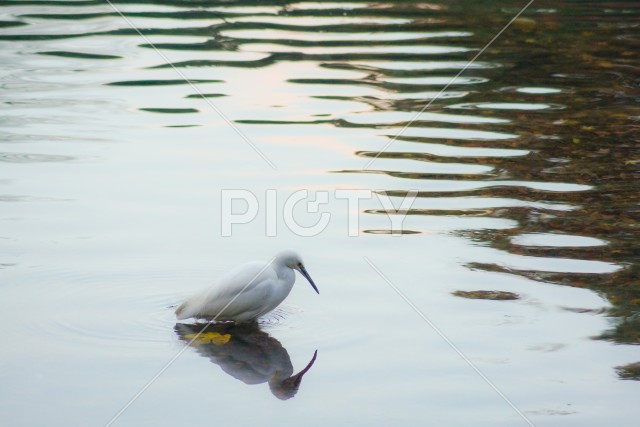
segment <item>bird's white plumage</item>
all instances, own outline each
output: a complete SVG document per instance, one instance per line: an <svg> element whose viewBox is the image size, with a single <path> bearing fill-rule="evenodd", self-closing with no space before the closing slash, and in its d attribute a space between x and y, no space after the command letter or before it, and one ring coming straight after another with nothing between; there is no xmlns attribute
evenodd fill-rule
<svg viewBox="0 0 640 427"><path fill-rule="evenodd" d="M258 261L247 263L225 274L209 288L188 299L176 309L176 315L178 319L186 319L192 317L208 318L219 321L233 321L240 323L252 320L276 308L289 294L295 281L295 274L294 269L300 271L310 282L317 293L317 288L307 273L299 255L291 251L280 252L271 262L262 262Z"/></svg>

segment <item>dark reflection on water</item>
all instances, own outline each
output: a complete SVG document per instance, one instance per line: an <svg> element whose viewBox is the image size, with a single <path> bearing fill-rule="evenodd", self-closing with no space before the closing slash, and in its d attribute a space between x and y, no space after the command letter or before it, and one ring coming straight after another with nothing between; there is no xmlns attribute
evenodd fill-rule
<svg viewBox="0 0 640 427"><path fill-rule="evenodd" d="M512 256L538 260L529 270L504 264L481 262L469 263L470 268L523 276L539 281L592 289L605 295L614 306L609 315L618 318L615 328L602 334L600 338L628 344L640 344L640 146L639 31L640 9L634 1L538 1L442 95L439 91L526 2L511 1L362 3L368 7L341 8L341 2L321 2L323 7L299 7L288 2L148 1L113 1L118 6L153 5L174 6L176 10L140 11L124 9L125 17L193 21L183 28L145 26L143 34L175 36L175 40L156 44L156 48L193 53L193 58L169 64L160 62L149 68L188 67L264 67L283 61L316 61L323 69L361 72L361 78L290 78L288 84L316 89L313 100L358 102L370 110L357 116L340 116L294 121L257 117L238 117L237 123L264 125L269 123L377 129L394 141L383 153L364 146L352 154L364 164L376 158L367 170L340 170L344 173L379 173L393 180L387 194L401 197L424 180L452 180L488 184L454 192L447 188L420 192L411 215L496 218L514 220L518 225L505 229L480 228L456 232L478 244L490 246ZM30 34L28 20L92 20L117 13L82 11L83 6L105 5L103 1L26 1L20 5L49 5L47 12L23 14L0 24L9 30L0 36L4 41L45 40L85 36L139 36L123 21L120 28L76 34ZM198 349L222 365L223 353L242 345L281 354L282 372L290 370L290 360L279 343L261 331L231 334L230 346L198 342ZM377 168L384 160L430 164L457 164L489 167L488 172L439 174ZM585 261L584 271L561 272L544 270L549 258ZM118 55L42 50L40 54L101 60L114 58ZM548 236L590 237L604 243L593 245L558 245ZM181 79L108 82L114 86L156 86L183 83ZM261 56L244 60L207 59L201 54L227 51ZM447 197L459 200L459 207L420 209L419 203ZM617 266L610 271L595 272L585 267L596 260ZM194 113L198 110L143 107L145 111L159 113ZM322 87L340 86L345 94L327 95ZM182 338L195 326L178 325L175 329ZM487 200L487 206L465 207L470 200ZM441 116L415 116L432 100L427 112ZM503 207L490 206L489 200L507 200ZM202 41L180 41L180 36L201 37ZM385 234L389 230L361 230L365 233ZM299 23L305 18L318 19L311 25ZM378 210L366 210L371 215L387 214ZM227 11L222 6L248 6ZM370 88L371 94L363 95L357 90ZM539 236L521 242L521 236ZM150 48L141 38L139 47ZM255 13L250 6L266 9ZM212 92L209 97L227 95Z"/></svg>
<svg viewBox="0 0 640 427"><path fill-rule="evenodd" d="M295 374L288 352L280 342L253 324L238 325L220 324L205 324L199 323L191 324L177 323L174 328L175 332L182 341L189 343L203 356L208 358L222 369L227 374L249 385L268 383L270 389L274 396L282 400L287 400L295 396L299 389L303 377L312 367L316 359L317 350L304 369Z"/></svg>

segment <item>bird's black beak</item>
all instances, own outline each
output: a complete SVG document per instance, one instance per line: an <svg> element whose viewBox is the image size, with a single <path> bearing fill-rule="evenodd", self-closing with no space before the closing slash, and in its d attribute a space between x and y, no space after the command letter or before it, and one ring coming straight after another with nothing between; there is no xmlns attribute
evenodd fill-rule
<svg viewBox="0 0 640 427"><path fill-rule="evenodd" d="M304 267L305 266L301 266L300 265L299 270L303 276L307 279L315 291L319 294L319 291L317 287L312 279Z"/></svg>

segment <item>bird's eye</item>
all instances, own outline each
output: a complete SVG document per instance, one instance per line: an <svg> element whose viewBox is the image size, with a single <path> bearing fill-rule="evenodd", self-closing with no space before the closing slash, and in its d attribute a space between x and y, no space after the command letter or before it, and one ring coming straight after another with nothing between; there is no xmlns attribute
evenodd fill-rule
<svg viewBox="0 0 640 427"><path fill-rule="evenodd" d="M302 267L302 263L298 263L298 267Z"/></svg>

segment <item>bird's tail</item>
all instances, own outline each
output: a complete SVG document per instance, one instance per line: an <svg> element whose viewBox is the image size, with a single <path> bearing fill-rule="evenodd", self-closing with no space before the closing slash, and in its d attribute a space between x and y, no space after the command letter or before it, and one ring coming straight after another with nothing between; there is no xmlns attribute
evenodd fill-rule
<svg viewBox="0 0 640 427"><path fill-rule="evenodd" d="M176 316L178 320L182 320L191 317L187 312L186 307L187 309L187 302L189 301L186 301L180 305L175 311Z"/></svg>

